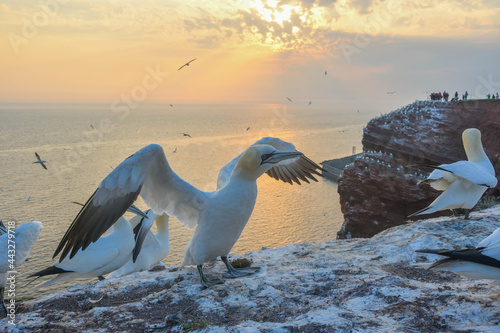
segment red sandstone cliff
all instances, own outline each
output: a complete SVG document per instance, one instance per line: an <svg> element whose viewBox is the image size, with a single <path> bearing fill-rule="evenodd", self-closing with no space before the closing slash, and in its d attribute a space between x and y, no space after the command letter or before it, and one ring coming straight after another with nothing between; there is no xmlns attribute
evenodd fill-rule
<svg viewBox="0 0 500 333"><path fill-rule="evenodd" d="M338 180L341 208L344 215L344 224L338 234L338 238L358 237L370 237L379 232L393 226L406 223L408 215L425 207L441 193L434 190L425 184L417 185L418 181L426 177L430 171L407 166L414 164L428 164L437 165L466 159L461 137L463 130L474 127L481 131L483 146L495 168L496 174L500 176L500 100L484 100L478 101L444 102L416 102L385 115L372 119L365 128L362 141L364 153L344 169L343 175ZM442 215L451 213L442 211ZM488 190L490 195L495 190Z"/></svg>

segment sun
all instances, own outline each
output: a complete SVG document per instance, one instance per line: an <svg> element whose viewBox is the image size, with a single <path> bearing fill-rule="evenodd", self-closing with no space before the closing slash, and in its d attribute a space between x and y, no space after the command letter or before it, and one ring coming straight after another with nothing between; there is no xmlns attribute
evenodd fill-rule
<svg viewBox="0 0 500 333"><path fill-rule="evenodd" d="M250 1L250 6L256 9L261 17L268 22L274 22L282 25L284 21L289 21L294 11L300 9L300 6L282 5L278 6L278 1L274 0L268 0L266 1Z"/></svg>

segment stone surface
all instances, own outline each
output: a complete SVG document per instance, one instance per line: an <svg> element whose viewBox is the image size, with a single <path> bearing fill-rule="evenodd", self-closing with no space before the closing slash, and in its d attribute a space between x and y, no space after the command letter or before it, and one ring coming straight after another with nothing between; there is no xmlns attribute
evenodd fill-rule
<svg viewBox="0 0 500 333"><path fill-rule="evenodd" d="M83 286L74 286L63 292L20 304L15 325L11 325L4 319L0 324L8 332L293 332L500 332L499 298L500 284L486 280L468 280L449 272L428 271L422 267L438 259L438 256L415 253L418 248L460 248L475 245L500 225L500 206L485 211L473 213L471 217L483 219L468 221L441 217L394 227L368 239L336 240L319 244L297 244L275 249L265 249L240 256L252 260L254 265L263 267L258 273L249 277L231 280L208 289L201 289L196 269L171 266L162 271L135 273L121 278L106 280ZM225 271L224 265L219 261L205 269L210 278L220 277Z"/></svg>
<svg viewBox="0 0 500 333"><path fill-rule="evenodd" d="M475 127L481 131L483 145L498 175L500 171L500 100L484 100L482 101L448 102L416 102L385 115L372 119L364 129L362 144L365 153L345 168L338 182L338 189L342 211L344 215L344 224L338 234L338 238L359 237L369 237L389 227L405 223L407 216L427 206L441 193L434 190L425 184L417 185L418 181L424 179L431 171L408 165L425 164L437 165L466 159L461 136L462 132L467 128ZM486 195L499 195L495 191L489 190ZM448 211L431 215L436 216L452 213Z"/></svg>

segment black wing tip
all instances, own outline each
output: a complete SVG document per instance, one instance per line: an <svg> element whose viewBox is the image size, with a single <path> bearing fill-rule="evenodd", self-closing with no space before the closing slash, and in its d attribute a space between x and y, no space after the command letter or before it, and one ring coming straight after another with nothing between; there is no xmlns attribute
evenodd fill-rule
<svg viewBox="0 0 500 333"><path fill-rule="evenodd" d="M49 267L35 273L34 273L27 277L29 278L34 277L41 277L45 276L50 275L60 274L70 272L63 269L59 268L55 266L51 266Z"/></svg>
<svg viewBox="0 0 500 333"><path fill-rule="evenodd" d="M415 250L415 252L420 253L437 254L444 255L444 252L448 252L452 250L438 249L418 249L420 250Z"/></svg>

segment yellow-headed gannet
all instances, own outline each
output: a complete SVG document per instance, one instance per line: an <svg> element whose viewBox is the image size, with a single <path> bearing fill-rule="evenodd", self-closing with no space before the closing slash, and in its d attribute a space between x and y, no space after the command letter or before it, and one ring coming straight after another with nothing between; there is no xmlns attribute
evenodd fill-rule
<svg viewBox="0 0 500 333"><path fill-rule="evenodd" d="M7 229L0 220L0 287L0 318L4 318L7 314L7 310L4 304L4 288L7 284L8 272L13 271L27 259L32 247L37 240L43 227L42 223L38 221L25 222L14 229L7 232Z"/></svg>
<svg viewBox="0 0 500 333"><path fill-rule="evenodd" d="M468 160L456 162L452 164L445 164L437 166L428 178L419 182L428 184L437 190L444 192L438 197L427 207L409 216L425 214L430 214L441 210L462 208L468 210L464 219L468 219L471 210L477 203L486 190L497 185L497 181L494 168L484 151L481 140L481 134L479 130L474 128L470 128L465 130L462 135L463 143Z"/></svg>
<svg viewBox="0 0 500 333"><path fill-rule="evenodd" d="M195 61L197 58L195 58L191 60L186 63L179 68L178 71L182 69L183 67L188 66L189 66L191 62Z"/></svg>
<svg viewBox="0 0 500 333"><path fill-rule="evenodd" d="M42 160L39 155L39 154L35 152L35 155L37 159L38 160L32 163L37 163L41 164L42 167L46 170L47 170L47 168L45 164L43 164L47 162L43 160Z"/></svg>
<svg viewBox="0 0 500 333"><path fill-rule="evenodd" d="M203 285L207 286L211 284L203 275L202 264L221 255L231 273L235 273L228 264L227 255L240 235L253 210L257 194L256 180L265 172L273 168L275 176L283 180L295 180L305 173L312 176L320 167L308 159L302 158L303 154L296 151L279 151L271 145L255 145L248 148L238 160L226 184L214 192L205 192L199 190L179 177L169 166L163 150L159 145L152 144L143 148L125 160L110 173L100 184L98 188L79 213L64 236L55 252L54 257L61 253L60 262L69 254L71 259L80 249L85 250L91 243L96 241L118 219L140 194L144 201L157 214L166 213L177 218L182 224L189 228L198 226L185 252L184 265L197 265Z"/></svg>
<svg viewBox="0 0 500 333"><path fill-rule="evenodd" d="M436 254L448 257L432 264L428 269L446 270L454 272L462 276L473 279L489 279L500 280L500 227L490 235L479 243L476 248L472 248L459 250L442 250L426 249L418 250L415 252Z"/></svg>
<svg viewBox="0 0 500 333"><path fill-rule="evenodd" d="M151 269L156 264L165 258L169 252L169 216L165 214L158 216L151 210L147 211L148 221L154 221L157 227L157 232L154 234L149 230L150 226L144 226L140 224L145 221L136 217L131 219L130 222L133 228L139 232L140 229L147 230L147 234L134 263L134 258L129 259L127 263L118 269L110 273L107 277L112 278L118 277L137 272Z"/></svg>

